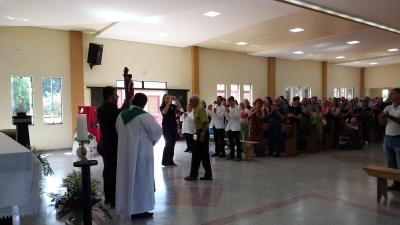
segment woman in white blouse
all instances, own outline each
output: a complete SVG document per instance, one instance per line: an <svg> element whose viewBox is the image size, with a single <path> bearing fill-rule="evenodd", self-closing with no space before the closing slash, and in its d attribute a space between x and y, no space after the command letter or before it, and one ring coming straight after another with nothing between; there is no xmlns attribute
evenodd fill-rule
<svg viewBox="0 0 400 225"><path fill-rule="evenodd" d="M194 113L190 105L187 105L187 112L185 112L181 118L182 122L182 132L186 140L187 146L187 150L186 148L185 152L192 152L192 151L194 147L194 141L193 137L194 131Z"/></svg>

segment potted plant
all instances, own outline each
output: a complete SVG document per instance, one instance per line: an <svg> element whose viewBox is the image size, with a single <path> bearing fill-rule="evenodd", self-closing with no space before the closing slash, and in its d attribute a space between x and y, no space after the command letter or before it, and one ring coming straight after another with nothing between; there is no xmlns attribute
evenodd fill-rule
<svg viewBox="0 0 400 225"><path fill-rule="evenodd" d="M60 193L50 193L49 196L51 198L52 206L54 206L57 211L57 215L60 219L67 218L66 224L77 225L82 224L83 216L83 208L80 201L81 197L82 190L82 186L81 182L82 178L81 172L73 171L67 175L67 177L63 179L62 187L66 190ZM103 216L112 219L111 215L107 209L102 203L102 196L98 189L99 183L97 180L91 179L91 198L92 210L102 213Z"/></svg>

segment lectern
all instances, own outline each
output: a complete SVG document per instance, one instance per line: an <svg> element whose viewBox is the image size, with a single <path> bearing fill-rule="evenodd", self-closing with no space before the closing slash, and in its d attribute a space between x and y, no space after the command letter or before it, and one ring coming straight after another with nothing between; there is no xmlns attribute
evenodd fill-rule
<svg viewBox="0 0 400 225"><path fill-rule="evenodd" d="M14 125L16 125L16 138L17 142L27 148L30 148L30 141L28 125L32 125L32 116L27 115L26 112L18 112L17 115L12 117L13 126Z"/></svg>

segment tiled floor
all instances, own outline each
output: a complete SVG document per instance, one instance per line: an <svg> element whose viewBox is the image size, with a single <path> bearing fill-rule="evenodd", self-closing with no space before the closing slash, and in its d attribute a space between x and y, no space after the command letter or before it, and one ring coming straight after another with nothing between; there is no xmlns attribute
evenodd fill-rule
<svg viewBox="0 0 400 225"><path fill-rule="evenodd" d="M190 225L200 224L207 225L221 225L228 224L243 225L247 224L256 225L346 225L391 225L400 224L400 193L390 193L388 202L376 203L376 179L367 176L361 167L371 164L384 164L381 145L373 144L361 150L347 151L330 151L313 154L304 154L291 158L258 158L254 161L235 162L217 158L211 159L214 172L214 181L207 181L187 182L182 179L189 173L191 154L183 152L186 145L182 142L178 142L175 149L175 160L179 167L167 168L160 166L163 144L161 140L155 148L156 156L155 160L156 194L156 206L153 219L131 221L127 219L121 221L117 215L113 221L104 221L101 217L95 216L93 224L133 224ZM72 164L75 158L64 151L57 151L48 156L56 175L46 178L44 185L44 192L56 192L63 177L73 169ZM53 208L48 206L48 199L44 193L39 216L28 218L23 218L20 224L33 225L58 225L63 223L56 220ZM92 176L101 181L102 162L100 158L99 165L92 169ZM204 172L201 168L200 176Z"/></svg>

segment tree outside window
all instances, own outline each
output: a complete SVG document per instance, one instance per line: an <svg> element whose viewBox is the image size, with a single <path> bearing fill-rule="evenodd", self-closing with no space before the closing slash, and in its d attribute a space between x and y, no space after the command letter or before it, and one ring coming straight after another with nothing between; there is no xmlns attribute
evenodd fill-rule
<svg viewBox="0 0 400 225"><path fill-rule="evenodd" d="M62 85L61 78L42 78L42 87L43 109L43 119L45 124L62 124L62 94L61 96Z"/></svg>
<svg viewBox="0 0 400 225"><path fill-rule="evenodd" d="M20 104L22 104L25 110L28 115L33 115L33 94L32 81L32 77L12 76L11 79L11 91L12 103L12 115L16 115L18 111Z"/></svg>

